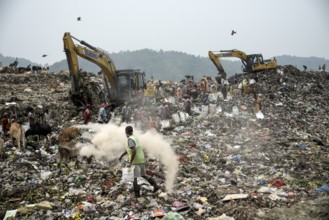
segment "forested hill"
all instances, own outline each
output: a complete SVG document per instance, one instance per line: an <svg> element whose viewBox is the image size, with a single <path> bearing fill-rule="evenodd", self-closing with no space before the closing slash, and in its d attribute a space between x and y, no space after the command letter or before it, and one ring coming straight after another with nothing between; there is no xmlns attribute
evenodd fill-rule
<svg viewBox="0 0 329 220"><path fill-rule="evenodd" d="M127 51L116 53L111 53L110 56L112 58L117 70L124 69L139 69L146 72L147 78L152 77L156 79L165 80L180 81L186 75L193 75L198 80L205 75L216 76L217 71L214 65L208 57L203 57L191 55L182 52L168 51L165 52L161 50L157 51L146 49L135 51ZM228 60L223 60L222 63L228 73L236 73L241 72L241 67L242 63ZM101 71L99 67L92 63L83 59L79 59L79 64L82 69L88 72L96 72ZM67 68L66 60L53 64L51 69L52 69L56 72L60 70L65 66Z"/></svg>
<svg viewBox="0 0 329 220"><path fill-rule="evenodd" d="M142 49L144 50L130 51L125 51L117 53L111 53L110 56L113 60L115 65L118 70L123 69L139 69L146 72L148 79L152 76L156 79L165 80L180 81L186 75L193 75L197 81L204 75L214 76L218 73L214 65L208 57L195 56L181 52L171 51L156 51L148 49ZM322 58L314 57L300 57L283 55L276 57L279 65L293 65L302 70L305 64L309 69L318 70L320 65L326 64L329 69L329 61ZM241 61L237 59L233 60L221 59L221 62L226 72L230 75L242 72L242 65ZM83 59L79 59L79 65L84 71L97 73L101 69L96 65ZM68 69L67 61L63 60L50 65L50 71L56 73L62 70ZM15 57L5 57L0 53L0 60L4 66L14 61ZM32 62L23 58L19 58L19 66L26 66ZM264 57L264 59L268 59L268 57Z"/></svg>

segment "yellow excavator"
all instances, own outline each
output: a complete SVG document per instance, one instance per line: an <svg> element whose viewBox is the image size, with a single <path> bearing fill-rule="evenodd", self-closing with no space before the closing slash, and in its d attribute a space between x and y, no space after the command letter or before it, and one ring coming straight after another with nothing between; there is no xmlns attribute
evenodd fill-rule
<svg viewBox="0 0 329 220"><path fill-rule="evenodd" d="M86 83L82 73L79 68L78 57L79 56L95 64L101 68L103 76L103 98L100 98L100 102L105 102L117 105L121 104L124 102L129 102L133 101L133 96L145 87L145 73L135 69L117 70L116 69L112 59L102 50L74 37L69 32L65 32L63 38L64 46L64 50L66 54L72 84L71 93L71 97L76 105L80 105L93 104L89 102L97 101L95 99L99 98L99 94L95 91ZM73 39L79 42L81 45L74 43Z"/></svg>
<svg viewBox="0 0 329 220"><path fill-rule="evenodd" d="M216 67L218 71L218 75L222 77L220 78L226 79L227 74L226 73L223 68L220 62L219 58L225 57L228 58L234 57L239 58L241 59L244 66L243 72L244 71L245 72L252 73L260 71L262 71L270 69L274 69L277 67L277 63L275 58L273 59L264 60L262 54L252 54L248 55L245 53L241 51L235 49L233 50L222 50L218 52L214 51L209 51L208 54L209 57Z"/></svg>

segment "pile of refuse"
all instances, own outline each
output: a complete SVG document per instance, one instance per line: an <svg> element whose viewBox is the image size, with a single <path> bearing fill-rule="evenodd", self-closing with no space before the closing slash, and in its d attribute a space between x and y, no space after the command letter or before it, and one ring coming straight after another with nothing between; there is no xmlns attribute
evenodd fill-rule
<svg viewBox="0 0 329 220"><path fill-rule="evenodd" d="M114 140L100 145L110 148L115 145L110 153L99 155L90 163L83 161L78 169L73 168L73 160L59 175L58 168L58 145L51 141L28 139L27 149L22 152L17 149L5 138L3 154L0 160L1 171L0 176L0 218L9 219L14 216L24 219L185 219L227 220L232 219L326 219L329 214L329 89L329 74L324 72L300 71L292 66L282 66L279 71L262 72L251 75L237 75L232 86L237 88L242 79L255 79L255 90L261 101L264 118L258 119L254 112L253 94L230 94L226 102L220 92L210 94L210 104L194 103L192 110L193 114L187 115L181 111L181 104L169 93L163 97L170 101L172 119L164 121L162 127L154 134L140 131L141 141L153 143L154 149L146 146L147 160L147 174L153 177L160 186L160 190L154 194L149 183L142 178L138 180L142 186L141 197L135 199L132 189L132 182L126 179L124 171L125 162L121 162L117 159L124 149L124 140L121 149ZM69 97L70 82L68 76L60 74L34 75L2 74L0 78L2 96L0 102L0 113L15 111L25 124L29 108L48 110L50 117L46 120L52 125L53 131L52 137L56 137L62 128L72 125L80 125L84 130L84 135L80 143L87 144L102 136L120 136L117 132L123 129L115 116L108 125L91 124L83 127L81 110L74 106ZM145 111L154 111L154 106L144 106ZM171 189L168 181L174 181ZM95 81L99 80L95 75Z"/></svg>

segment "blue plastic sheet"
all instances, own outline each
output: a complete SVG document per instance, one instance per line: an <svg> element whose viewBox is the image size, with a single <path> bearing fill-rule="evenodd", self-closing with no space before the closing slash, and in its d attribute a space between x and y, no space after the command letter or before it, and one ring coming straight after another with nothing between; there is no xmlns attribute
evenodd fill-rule
<svg viewBox="0 0 329 220"><path fill-rule="evenodd" d="M324 192L322 193L329 193L329 184L325 184L320 187L316 189L316 192L320 193Z"/></svg>

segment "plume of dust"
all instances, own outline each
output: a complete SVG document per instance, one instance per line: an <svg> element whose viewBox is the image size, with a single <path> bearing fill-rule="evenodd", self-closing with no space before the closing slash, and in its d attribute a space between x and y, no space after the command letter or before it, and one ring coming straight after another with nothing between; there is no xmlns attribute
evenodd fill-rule
<svg viewBox="0 0 329 220"><path fill-rule="evenodd" d="M113 160L118 159L121 154L125 151L126 136L125 135L125 127L119 127L113 124L98 124L90 123L87 125L79 125L75 127L82 128L86 128L90 130L87 132L83 132L82 135L84 138L89 139L92 143L78 143L78 147L81 147L80 154L82 156L94 156L98 160L104 160L109 161Z"/></svg>
<svg viewBox="0 0 329 220"><path fill-rule="evenodd" d="M154 130L150 130L143 134L140 134L140 132L134 132L138 138L139 136L140 143L147 153L152 156L159 160L166 168L165 181L166 191L171 194L173 191L175 181L179 168L179 163L177 159L177 156L168 141L164 139L162 135L158 133Z"/></svg>
<svg viewBox="0 0 329 220"><path fill-rule="evenodd" d="M83 133L84 137L90 140L92 144L87 144L79 143L80 146L83 146L80 151L80 155L85 156L89 156L93 155L96 159L102 159L107 158L108 161L119 157L125 150L125 145L127 141L127 138L125 134L125 128L127 124L123 124L120 126L113 124L95 124L91 123L90 124L76 126L79 128L88 128L92 132ZM167 193L172 193L175 181L179 168L179 163L177 159L177 156L171 146L169 141L165 140L162 135L154 130L150 130L144 133L138 130L133 125L134 135L138 138L143 149L147 154L152 156L160 161L164 166L166 170L165 177L165 185Z"/></svg>

